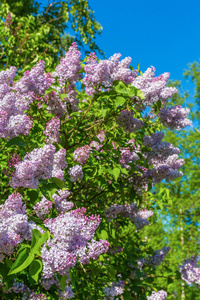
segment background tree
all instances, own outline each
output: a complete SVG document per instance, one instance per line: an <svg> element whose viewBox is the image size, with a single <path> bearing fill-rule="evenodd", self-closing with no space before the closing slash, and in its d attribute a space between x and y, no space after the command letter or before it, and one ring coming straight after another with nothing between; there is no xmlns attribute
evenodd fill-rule
<svg viewBox="0 0 200 300"><path fill-rule="evenodd" d="M95 39L96 35L101 33L102 26L95 20L94 13L91 9L87 0L54 1L49 3L46 7L33 0L20 0L16 1L8 0L0 1L0 23L1 33L0 54L1 60L0 65L1 69L6 68L12 65L17 67L20 73L24 72L26 69L30 69L35 63L41 59L45 60L46 64L46 71L52 70L58 63L60 58L73 42L76 41L80 48L84 49L86 53L91 51L103 53L95 43Z"/></svg>

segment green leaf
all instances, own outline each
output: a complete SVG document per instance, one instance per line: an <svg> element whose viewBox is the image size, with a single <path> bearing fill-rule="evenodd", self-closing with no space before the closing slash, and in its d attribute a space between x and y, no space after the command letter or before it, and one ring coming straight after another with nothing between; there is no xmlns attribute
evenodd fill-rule
<svg viewBox="0 0 200 300"><path fill-rule="evenodd" d="M34 229L32 230L32 234L31 249L33 249L34 248L37 242L38 242L42 235L40 231L38 229Z"/></svg>
<svg viewBox="0 0 200 300"><path fill-rule="evenodd" d="M65 183L60 179L55 177L52 177L51 180L51 182L55 183L60 189L61 189L65 187L67 187Z"/></svg>
<svg viewBox="0 0 200 300"><path fill-rule="evenodd" d="M15 145L20 146L25 146L26 144L22 138L20 137L16 137L12 139L8 142L7 146L11 146Z"/></svg>
<svg viewBox="0 0 200 300"><path fill-rule="evenodd" d="M120 174L120 169L116 167L116 168L113 169L112 172L114 178L117 183L117 180Z"/></svg>
<svg viewBox="0 0 200 300"><path fill-rule="evenodd" d="M39 274L42 271L43 265L41 261L37 259L33 260L29 267L29 272L32 278L37 282L38 282Z"/></svg>
<svg viewBox="0 0 200 300"><path fill-rule="evenodd" d="M60 280L61 289L64 290L66 286L66 284L67 276L65 275L66 276L62 276Z"/></svg>
<svg viewBox="0 0 200 300"><path fill-rule="evenodd" d="M125 103L126 99L124 97L118 96L118 98L117 96L114 104L116 108L117 107L120 105L123 105Z"/></svg>
<svg viewBox="0 0 200 300"><path fill-rule="evenodd" d="M30 263L31 263L34 258L34 255L32 255L28 254L27 249L24 249L19 255L17 259L13 265L12 266L9 273L7 274L10 275L17 273L21 271L27 267L28 267Z"/></svg>
<svg viewBox="0 0 200 300"><path fill-rule="evenodd" d="M137 89L137 94L136 92L137 97L138 97L142 100L143 100L145 99L145 95L144 94L141 90Z"/></svg>
<svg viewBox="0 0 200 300"><path fill-rule="evenodd" d="M117 80L113 82L113 85L114 89L117 93L124 94L128 95L129 93L128 87L127 86L124 82L120 81L117 81Z"/></svg>

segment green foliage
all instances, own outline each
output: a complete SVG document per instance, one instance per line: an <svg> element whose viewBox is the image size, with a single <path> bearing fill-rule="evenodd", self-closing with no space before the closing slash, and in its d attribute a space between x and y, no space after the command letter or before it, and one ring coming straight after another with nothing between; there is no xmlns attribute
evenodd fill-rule
<svg viewBox="0 0 200 300"><path fill-rule="evenodd" d="M81 48L85 50L85 52L92 51L103 53L95 43L95 39L96 35L101 33L102 26L94 19L94 13L91 9L87 0L82 0L58 1L52 2L46 7L42 7L39 3L32 0L5 0L0 3L0 65L0 70L5 67L16 66L19 74L23 74L24 70L28 70L32 67L40 60L44 60L46 64L46 71L51 71L58 63L60 59L68 49L72 42L76 41ZM12 21L4 23L10 12ZM74 36L67 32L74 32Z"/></svg>

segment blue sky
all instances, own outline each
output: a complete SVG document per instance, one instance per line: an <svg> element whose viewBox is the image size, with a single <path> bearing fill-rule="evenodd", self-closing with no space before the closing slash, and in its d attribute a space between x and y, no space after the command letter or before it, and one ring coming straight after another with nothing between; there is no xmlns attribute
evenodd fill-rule
<svg viewBox="0 0 200 300"><path fill-rule="evenodd" d="M132 65L135 69L140 62L140 69L144 72L149 66L153 65L156 69L156 76L166 71L171 73L171 79L182 80L184 90L189 90L191 97L193 94L193 85L189 82L183 79L183 73L189 63L196 61L200 58L200 1L194 0L190 1L182 0L150 0L137 1L133 0L127 0L123 1L117 0L89 0L89 4L95 12L95 18L103 27L103 34L96 39L97 43L104 51L107 58L117 52L122 54L122 57L132 56ZM48 0L40 0L44 5Z"/></svg>

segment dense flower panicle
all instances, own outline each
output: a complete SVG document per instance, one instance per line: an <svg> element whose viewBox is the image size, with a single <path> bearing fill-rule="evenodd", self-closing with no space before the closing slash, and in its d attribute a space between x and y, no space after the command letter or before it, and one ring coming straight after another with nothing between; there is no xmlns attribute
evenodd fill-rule
<svg viewBox="0 0 200 300"><path fill-rule="evenodd" d="M75 166L74 166L71 168L70 169L68 172L70 176L70 180L73 182L75 182L77 180L82 180L84 175L83 176L82 166L78 165L77 165Z"/></svg>
<svg viewBox="0 0 200 300"><path fill-rule="evenodd" d="M67 114L68 111L67 110L66 103L60 99L59 93L55 91L51 91L51 92L42 98L42 102L43 102L48 105L47 110L52 113L56 116L58 117L62 117L63 115Z"/></svg>
<svg viewBox="0 0 200 300"><path fill-rule="evenodd" d="M125 168L131 168L129 167L131 166L127 165L133 161L135 162L135 161L139 160L139 156L137 155L136 151L130 151L130 148L128 147L124 148L121 148L120 150L121 154L121 158L119 159L119 163Z"/></svg>
<svg viewBox="0 0 200 300"><path fill-rule="evenodd" d="M56 68L56 73L55 71L52 75L54 78L58 78L59 85L62 86L68 81L72 84L74 84L79 80L83 77L82 76L81 73L77 73L81 70L80 60L81 54L77 47L77 45L75 41L66 53L65 56L66 57L62 57L60 63Z"/></svg>
<svg viewBox="0 0 200 300"><path fill-rule="evenodd" d="M144 226L149 225L149 221L147 219L153 215L154 213L151 211L146 210L148 209L144 209L140 211L134 216L133 221L135 225L138 230L141 230Z"/></svg>
<svg viewBox="0 0 200 300"><path fill-rule="evenodd" d="M6 125L6 128L4 128L4 131L2 136L8 139L10 139L16 137L21 134L23 135L27 135L29 134L32 127L33 121L31 121L30 117L24 114L20 115L12 116L9 118L9 120Z"/></svg>
<svg viewBox="0 0 200 300"><path fill-rule="evenodd" d="M66 151L65 149L61 149L55 153L56 148L52 145L46 145L41 148L35 149L30 153L26 154L23 161L15 166L16 170L14 175L11 181L11 186L14 188L20 186L33 189L38 187L39 179L48 179L55 176L57 171L63 171L61 170L67 167L65 159ZM63 178L63 173L62 176Z"/></svg>
<svg viewBox="0 0 200 300"><path fill-rule="evenodd" d="M160 265L162 261L163 263L164 261L164 259L167 254L170 250L170 247L164 247L160 249L155 251L155 255L152 255L154 256L148 258L147 263L153 266L154 267L156 267Z"/></svg>
<svg viewBox="0 0 200 300"><path fill-rule="evenodd" d="M107 251L109 244L105 241L100 240L99 242L93 240L95 232L102 220L97 216L92 216L86 217L85 215L86 209L84 208L79 209L61 214L56 219L48 219L44 222L46 226L54 236L54 238L50 239L43 245L41 255L43 262L43 279L52 281L54 277L54 273L56 272L62 275L68 275L69 269L75 265L78 258L82 263L87 263L90 258L96 259L103 252ZM44 282L44 283L48 289L51 284L46 285L45 280Z"/></svg>
<svg viewBox="0 0 200 300"><path fill-rule="evenodd" d="M5 71L1 71L0 74L0 85L5 84L9 85L9 86L13 84L14 82L14 77L16 76L17 68L13 66L10 67L10 68Z"/></svg>
<svg viewBox="0 0 200 300"><path fill-rule="evenodd" d="M130 133L134 132L138 129L144 126L144 122L136 118L133 118L134 112L132 111L125 110L121 112L119 117L118 120L121 124L122 123L123 128L126 132Z"/></svg>
<svg viewBox="0 0 200 300"><path fill-rule="evenodd" d="M196 257L192 257L190 258L185 260L183 264L179 267L179 272L180 270L182 280L186 281L189 285L196 283L196 284L200 285L200 268L197 267L198 258Z"/></svg>
<svg viewBox="0 0 200 300"><path fill-rule="evenodd" d="M148 159L149 164L150 164L154 165L152 169L148 171L148 176L150 176L150 178L154 178L155 183L160 182L164 179L168 181L176 178L182 176L182 172L178 171L179 168L184 164L184 160L182 159L178 159L178 155L180 152L180 150L171 144L167 142L162 142L162 139L164 135L163 133L155 133L157 134L152 134L152 136L146 136L143 138L143 142L144 146L151 147L151 151L145 154L147 159Z"/></svg>
<svg viewBox="0 0 200 300"><path fill-rule="evenodd" d="M181 104L167 109L161 109L159 113L160 120L163 124L164 125L172 130L174 129L179 130L186 127L187 126L192 125L192 121L186 118L186 117L190 111L190 109L188 108L182 108Z"/></svg>
<svg viewBox="0 0 200 300"><path fill-rule="evenodd" d="M124 292L123 287L124 289L125 283L126 282L119 280L121 281L119 281L115 283L111 283L111 286L110 287L106 287L103 289L104 295L105 293L106 298L103 299L106 299L113 300L115 296L122 295Z"/></svg>
<svg viewBox="0 0 200 300"><path fill-rule="evenodd" d="M52 197L55 203L55 207L56 209L59 213L61 212L65 212L73 208L74 206L74 204L72 202L68 201L66 201L67 198L70 194L71 193L67 190L61 191L63 190L57 190L58 194L54 193Z"/></svg>
<svg viewBox="0 0 200 300"><path fill-rule="evenodd" d="M83 83L86 87L85 88L86 93L89 95L95 94L99 88L104 87L110 87L114 80L121 80L128 84L134 80L137 74L136 70L133 71L129 69L129 67L131 60L130 56L120 61L121 54L115 54L107 60L102 60L98 63L95 55L92 52L87 60L87 63L84 69L86 73L85 77L83 79Z"/></svg>
<svg viewBox="0 0 200 300"><path fill-rule="evenodd" d="M22 198L20 194L15 192L8 197L4 204L0 206L0 258L3 259L5 255L10 255L13 253L15 246L23 242L23 240L31 240L32 236L32 229L37 228L35 229L42 230L32 221L28 222L28 217L26 213L26 208L22 201Z"/></svg>
<svg viewBox="0 0 200 300"><path fill-rule="evenodd" d="M90 154L91 149L90 146L86 145L84 146L83 146L79 148L76 149L73 154L74 158L74 160L80 163L81 164L85 164Z"/></svg>
<svg viewBox="0 0 200 300"><path fill-rule="evenodd" d="M54 177L58 178L62 180L64 180L64 173L63 169L66 169L68 165L67 166L66 159L66 149L63 148L61 149L55 153L54 158L53 164L52 177Z"/></svg>
<svg viewBox="0 0 200 300"><path fill-rule="evenodd" d="M46 128L44 132L42 133L47 136L46 141L45 139L46 143L50 143L51 144L55 142L59 142L59 138L60 134L59 132L60 126L60 120L58 118L54 117L46 124Z"/></svg>
<svg viewBox="0 0 200 300"><path fill-rule="evenodd" d="M32 71L25 71L23 77L15 84L15 88L23 94L26 93L30 92L34 92L35 95L43 95L44 93L49 87L53 82L53 81L48 73L45 77L44 71L45 69L45 62L41 60L30 70Z"/></svg>
<svg viewBox="0 0 200 300"><path fill-rule="evenodd" d="M36 206L33 206L33 208L35 211L38 218L42 220L44 219L46 215L48 215L52 208L52 202L48 200L43 196L42 195L42 200L39 202L34 205Z"/></svg>
<svg viewBox="0 0 200 300"><path fill-rule="evenodd" d="M153 77L155 76L155 69L156 68L152 67L146 70L143 75L137 76L133 82L132 81L132 85L139 89L144 93L145 97L145 98L142 102L145 105L149 106L154 103L158 101L160 99L165 103L167 103L167 99L171 98L173 94L177 93L177 89L173 87L166 87L167 82L170 75L169 73L165 73L157 77ZM138 100L140 103L141 101L138 97Z"/></svg>
<svg viewBox="0 0 200 300"><path fill-rule="evenodd" d="M167 293L163 290L161 290L157 292L153 291L151 295L152 296L147 296L147 300L165 300L167 296Z"/></svg>

